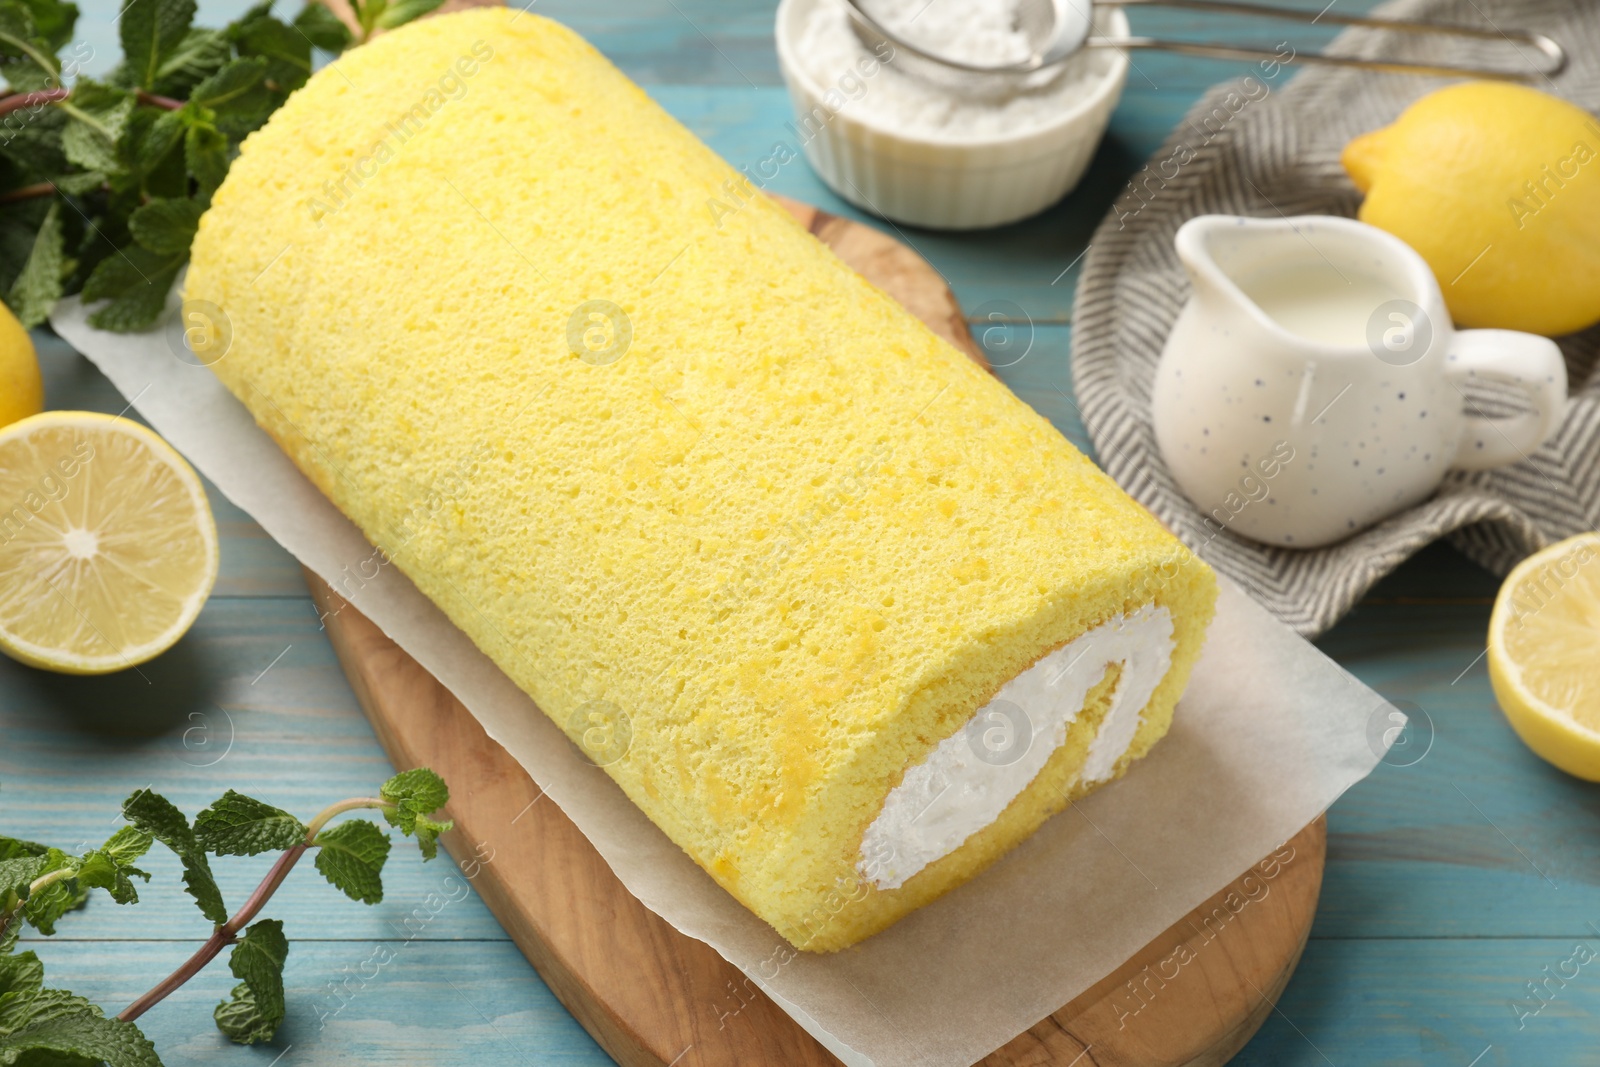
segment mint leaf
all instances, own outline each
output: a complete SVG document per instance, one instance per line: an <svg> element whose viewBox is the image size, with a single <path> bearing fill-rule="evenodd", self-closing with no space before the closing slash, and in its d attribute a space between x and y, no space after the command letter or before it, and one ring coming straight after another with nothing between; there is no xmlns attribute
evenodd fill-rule
<svg viewBox="0 0 1600 1067"><path fill-rule="evenodd" d="M313 843L319 847L314 864L328 881L353 900L369 904L382 902L381 871L391 847L388 837L377 824L366 820L351 820L319 833Z"/></svg>
<svg viewBox="0 0 1600 1067"><path fill-rule="evenodd" d="M349 29L325 4L313 0L306 4L294 20L293 26L304 34L316 48L336 54L340 53L350 45L352 39Z"/></svg>
<svg viewBox="0 0 1600 1067"><path fill-rule="evenodd" d="M72 40L76 22L80 12L76 4L53 0L23 0L24 5L30 13L38 36L52 55Z"/></svg>
<svg viewBox="0 0 1600 1067"><path fill-rule="evenodd" d="M286 94L304 85L311 73L311 42L306 35L270 16L262 16L250 21L238 29L234 38L240 56L261 58L267 61L265 76L281 94Z"/></svg>
<svg viewBox="0 0 1600 1067"><path fill-rule="evenodd" d="M48 936L54 933L54 922L67 912L83 903L86 893L80 889L74 880L78 861L59 849L47 848L43 855L14 857L0 862L0 912L19 908L22 918ZM31 884L43 876L58 871L65 871L68 875L35 890ZM14 918L7 925L7 951L14 940L14 932L19 925Z"/></svg>
<svg viewBox="0 0 1600 1067"><path fill-rule="evenodd" d="M50 311L64 293L65 249L59 202L53 202L50 206L21 272L14 281L6 301L24 327L31 328L45 321Z"/></svg>
<svg viewBox="0 0 1600 1067"><path fill-rule="evenodd" d="M282 1019L285 1009L282 974L289 948L281 920L262 919L247 927L243 938L235 945L230 957L230 971L249 986L264 1014Z"/></svg>
<svg viewBox="0 0 1600 1067"><path fill-rule="evenodd" d="M417 816L414 827L414 834L424 861L433 860L437 855L437 839L439 835L452 829L453 821L436 822L425 816Z"/></svg>
<svg viewBox="0 0 1600 1067"><path fill-rule="evenodd" d="M376 18L376 25L381 28L392 29L425 15L442 5L443 0L396 0Z"/></svg>
<svg viewBox="0 0 1600 1067"><path fill-rule="evenodd" d="M5 998L0 1004L0 1033L81 1013L86 1009L98 1014L99 1010L82 998L65 990L40 988L27 993Z"/></svg>
<svg viewBox="0 0 1600 1067"><path fill-rule="evenodd" d="M76 878L82 889L105 888L116 903L122 904L137 903L138 897L131 880L132 876L142 877L147 883L151 877L148 873L133 866L133 862L144 855L152 845L153 837L133 826L124 826L114 833L101 848L88 853L82 858Z"/></svg>
<svg viewBox="0 0 1600 1067"><path fill-rule="evenodd" d="M75 881L75 875L51 883L29 895L22 913L27 922L47 936L53 935L55 922L85 901L87 894ZM77 865L77 860L58 849L50 848L44 858L37 877L59 870L73 870Z"/></svg>
<svg viewBox="0 0 1600 1067"><path fill-rule="evenodd" d="M0 1064L54 1065L103 1063L111 1067L162 1067L154 1048L134 1024L104 1017L101 1010L83 998L60 990L41 989L29 994L0 999Z"/></svg>
<svg viewBox="0 0 1600 1067"><path fill-rule="evenodd" d="M153 252L168 254L183 254L187 252L195 235L202 209L195 201L185 198L158 198L150 201L133 212L128 223L130 233L141 246ZM195 829L204 844L204 836L200 828L208 813L204 810L196 818ZM229 796L239 796L230 791ZM208 851L218 851L208 847Z"/></svg>
<svg viewBox="0 0 1600 1067"><path fill-rule="evenodd" d="M7 187L16 187L39 181L59 178L70 166L61 145L62 133L68 121L68 116L56 106L42 105L38 109L22 108L0 119L0 162L9 165L3 169L11 170ZM8 209L8 217L14 217L17 210L25 205L19 204Z"/></svg>
<svg viewBox="0 0 1600 1067"><path fill-rule="evenodd" d="M77 888L71 879L51 883L32 895L21 912L23 918L43 935L52 936L55 932L55 923L69 912L82 905L86 899L87 893Z"/></svg>
<svg viewBox="0 0 1600 1067"><path fill-rule="evenodd" d="M158 81L163 62L173 54L185 37L196 12L195 0L125 0L119 19L119 33L123 49L125 66L134 84L141 88L152 89Z"/></svg>
<svg viewBox="0 0 1600 1067"><path fill-rule="evenodd" d="M10 994L25 994L40 990L43 980L43 967L36 954L30 951L16 954L8 953L0 955L0 997Z"/></svg>
<svg viewBox="0 0 1600 1067"><path fill-rule="evenodd" d="M123 816L134 826L164 844L178 856L183 866L185 888L193 896L204 916L218 926L228 920L227 911L210 869L206 854L197 841L187 819L180 810L165 798L147 789L142 789L131 795L123 804ZM85 288L86 299L95 299L89 296L87 284ZM114 254L107 262L121 258Z"/></svg>
<svg viewBox="0 0 1600 1067"><path fill-rule="evenodd" d="M190 106L209 110L213 115L212 122L219 131L239 138L257 128L271 113L277 102L265 84L268 61L258 57L235 59L196 86L190 97Z"/></svg>
<svg viewBox="0 0 1600 1067"><path fill-rule="evenodd" d="M195 176L198 187L198 198L202 204L209 204L210 199L225 177L229 166L227 137L209 122L195 121L186 130L184 140L184 152L187 169Z"/></svg>
<svg viewBox="0 0 1600 1067"><path fill-rule="evenodd" d="M62 136L62 145L68 160L86 169L110 174L125 169L118 150L119 142L136 105L134 94L82 78L75 85L69 99L57 106L70 117Z"/></svg>
<svg viewBox="0 0 1600 1067"><path fill-rule="evenodd" d="M83 300L90 302L119 297L134 287L149 281L149 275L144 268L155 253L133 246L110 255L97 266L86 282L83 291ZM151 831L157 839L167 843L159 832Z"/></svg>
<svg viewBox="0 0 1600 1067"><path fill-rule="evenodd" d="M149 882L149 873L133 866L116 864L105 853L91 852L85 858L76 876L79 886L84 889L105 888L114 901L119 904L137 903L138 896L130 876L138 876Z"/></svg>
<svg viewBox="0 0 1600 1067"><path fill-rule="evenodd" d="M186 130L189 117L184 111L166 111L156 117L134 142L131 155L136 169L142 173L154 170L181 141Z"/></svg>
<svg viewBox="0 0 1600 1067"><path fill-rule="evenodd" d="M173 49L160 63L151 91L163 95L180 97L190 92L195 85L220 70L232 56L231 45L226 35L220 31L196 27L189 29Z"/></svg>
<svg viewBox="0 0 1600 1067"><path fill-rule="evenodd" d="M214 1008L213 1016L218 1029L227 1037L236 1043L248 1045L271 1040L280 1022L270 1020L263 1016L248 983L239 983L232 989L229 1000L221 1002Z"/></svg>
<svg viewBox="0 0 1600 1067"><path fill-rule="evenodd" d="M0 902L4 901L10 894L15 893L24 901L27 897L27 890L30 883L42 873L45 860L43 854L33 856L20 856L0 861Z"/></svg>
<svg viewBox="0 0 1600 1067"><path fill-rule="evenodd" d="M387 8L387 0L359 0L354 5L356 18L361 30L361 40L364 42L369 39L379 20Z"/></svg>
<svg viewBox="0 0 1600 1067"><path fill-rule="evenodd" d="M0 5L0 68L13 92L34 91L59 85L59 72L50 46L40 35L30 10L17 0L4 0Z"/></svg>
<svg viewBox="0 0 1600 1067"><path fill-rule="evenodd" d="M192 193L191 183L181 151L176 150L181 141L185 123L182 110L174 112L139 106L130 119L119 145L120 156L129 166L128 173L111 182L123 196L108 205L112 220L121 221L125 226L128 215L142 203L154 199L187 199ZM136 193L136 197L127 197L128 192Z"/></svg>
<svg viewBox="0 0 1600 1067"><path fill-rule="evenodd" d="M7 293L31 253L39 227L48 209L48 204L40 211L41 201L31 200L15 205L13 210L0 213L0 294Z"/></svg>
<svg viewBox="0 0 1600 1067"><path fill-rule="evenodd" d="M82 291L85 302L107 300L111 302L90 314L89 323L97 328L121 332L131 332L149 328L158 320L165 309L167 297L179 271L187 258L187 249L177 254L158 254L136 245L129 245L110 254L97 265L85 283ZM197 850L198 864L205 867L204 852ZM190 865L186 859L186 884ZM174 847L157 833L156 838ZM207 868L204 879L211 879Z"/></svg>
<svg viewBox="0 0 1600 1067"><path fill-rule="evenodd" d="M44 855L48 850L48 846L35 842L22 839L0 836L0 861L21 857L34 857ZM0 888L0 894L5 891Z"/></svg>
<svg viewBox="0 0 1600 1067"><path fill-rule="evenodd" d="M231 41L237 38L238 34L248 25L258 19L269 15L274 4L275 0L257 0L259 1L247 9L236 19L227 25L223 32Z"/></svg>
<svg viewBox="0 0 1600 1067"><path fill-rule="evenodd" d="M380 790L380 797L397 808L396 814L390 817L390 823L399 827L403 832L410 835L417 815L430 814L448 803L449 793L447 785L439 775L427 768L416 768L396 775L383 784Z"/></svg>
<svg viewBox="0 0 1600 1067"><path fill-rule="evenodd" d="M142 857L148 852L153 843L153 836L133 826L122 826L97 851L103 853L120 866L125 866Z"/></svg>
<svg viewBox="0 0 1600 1067"><path fill-rule="evenodd" d="M308 828L291 814L230 789L225 795L195 817L196 838L207 851L219 855L254 855L269 851L282 851L303 843ZM189 231L182 235L181 247L186 250L193 233L192 223ZM193 218L198 219L198 208L190 201L180 201L194 209ZM145 208L132 217L136 224ZM135 229L135 236L145 241Z"/></svg>
<svg viewBox="0 0 1600 1067"><path fill-rule="evenodd" d="M221 1003L214 1011L214 1017L220 1029L235 1042L248 1044L271 1039L286 1012L282 973L289 946L283 934L281 920L259 920L247 928L245 937L236 944L230 956L230 971L243 982L233 990L229 1001Z"/></svg>
<svg viewBox="0 0 1600 1067"><path fill-rule="evenodd" d="M437 822L425 817L430 813L444 806L449 798L448 788L442 778L427 768L416 768L394 776L380 788L380 796L394 806L394 811L384 811L386 820L409 836L414 835L425 860L432 860L437 854L436 836L454 827L451 821Z"/></svg>
<svg viewBox="0 0 1600 1067"><path fill-rule="evenodd" d="M162 65L155 72L155 85L149 90L164 96L187 96L192 88L218 72L235 54L226 35L219 31L196 26L190 28L162 61Z"/></svg>
<svg viewBox="0 0 1600 1067"><path fill-rule="evenodd" d="M69 196L81 196L98 189L106 183L106 176L100 172L88 171L80 173L64 175L54 180L54 185L59 193Z"/></svg>

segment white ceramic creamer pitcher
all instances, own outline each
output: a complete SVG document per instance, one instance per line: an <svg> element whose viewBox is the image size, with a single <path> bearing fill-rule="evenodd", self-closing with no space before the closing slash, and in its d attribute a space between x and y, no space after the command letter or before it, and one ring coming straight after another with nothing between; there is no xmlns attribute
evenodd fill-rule
<svg viewBox="0 0 1600 1067"><path fill-rule="evenodd" d="M1351 219L1319 216L1273 219L1202 215L1179 228L1176 250L1192 281L1193 294L1167 339L1153 389L1154 426L1161 451L1177 483L1204 514L1212 537L1226 529L1261 542L1309 548L1335 542L1430 495L1449 469L1485 469L1526 460L1558 423L1566 402L1566 374L1559 348L1547 338L1505 330L1455 330L1427 262L1397 237ZM1510 387L1519 395L1511 417L1490 419L1464 388L1474 375Z"/></svg>

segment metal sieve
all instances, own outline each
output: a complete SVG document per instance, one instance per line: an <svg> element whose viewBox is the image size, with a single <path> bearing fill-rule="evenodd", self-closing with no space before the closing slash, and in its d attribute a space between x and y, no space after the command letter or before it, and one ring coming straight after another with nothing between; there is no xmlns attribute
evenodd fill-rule
<svg viewBox="0 0 1600 1067"><path fill-rule="evenodd" d="M865 0L845 0L852 29L868 50L879 50L885 42L895 49L893 62L909 72L948 82L953 72L984 80L987 87L999 90L1020 88L1033 82L1032 76L1061 64L1085 48L1152 49L1206 57L1252 60L1266 58L1282 63L1297 62L1405 73L1473 77L1515 81L1544 80L1566 68L1567 56L1561 45L1547 35L1521 30L1482 29L1443 23L1332 14L1326 9L1313 18L1308 11L1236 0L1019 0L1015 25L1027 38L1031 54L1020 62L998 65L977 65L940 55L879 24L867 10ZM1271 49L1137 36L1111 37L1091 35L1094 7L1126 7L1154 6L1297 21L1367 27L1424 35L1438 35L1530 46L1550 62L1545 67L1516 70L1299 52L1287 57Z"/></svg>

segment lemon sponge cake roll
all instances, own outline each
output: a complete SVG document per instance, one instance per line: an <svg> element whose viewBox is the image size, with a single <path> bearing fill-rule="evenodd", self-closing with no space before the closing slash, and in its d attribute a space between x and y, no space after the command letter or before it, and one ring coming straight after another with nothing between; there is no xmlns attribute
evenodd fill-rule
<svg viewBox="0 0 1600 1067"><path fill-rule="evenodd" d="M289 455L377 547L342 579L346 587L397 566L718 883L802 950L845 948L974 876L1077 797L1118 777L1165 733L1212 614L1214 576L1041 417L834 256L567 28L533 15L492 8L424 20L379 38L317 74L247 141L199 228L185 298L227 328L228 347L212 368ZM780 143L749 164L753 172L799 147Z"/></svg>

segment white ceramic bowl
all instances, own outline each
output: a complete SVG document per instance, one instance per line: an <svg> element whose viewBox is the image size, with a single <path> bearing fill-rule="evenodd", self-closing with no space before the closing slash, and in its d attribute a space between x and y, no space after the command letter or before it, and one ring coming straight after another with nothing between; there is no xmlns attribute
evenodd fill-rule
<svg viewBox="0 0 1600 1067"><path fill-rule="evenodd" d="M895 130L864 107L836 110L825 101L827 91L801 63L796 49L812 10L824 0L781 0L776 14L776 49L797 117L823 115L828 121L804 125L803 151L818 175L840 196L867 211L905 223L940 229L973 229L1000 225L1032 215L1056 202L1076 185L1089 165L1122 92L1130 63L1125 53L1108 50L1104 70L1087 94L1064 104L1059 116L1020 132L986 136L924 135ZM1130 28L1121 8L1099 8L1096 32L1126 37Z"/></svg>

